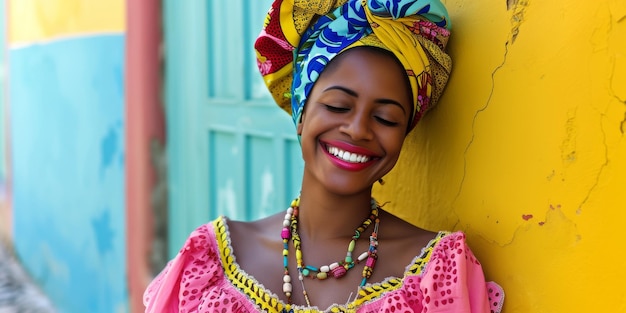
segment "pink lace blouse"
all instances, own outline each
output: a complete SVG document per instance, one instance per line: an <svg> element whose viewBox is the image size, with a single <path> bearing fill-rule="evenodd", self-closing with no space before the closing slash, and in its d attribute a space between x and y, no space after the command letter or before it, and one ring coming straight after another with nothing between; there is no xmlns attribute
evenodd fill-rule
<svg viewBox="0 0 626 313"><path fill-rule="evenodd" d="M195 312L199 313L218 312L321 312L319 309L286 304L241 269L232 254L226 218L220 217L211 223L200 226L191 234L178 254L150 284L144 294L146 312L155 313L178 312L182 313ZM369 284L361 288L356 299L346 304L335 304L322 312L451 312L457 313L500 312L505 295L500 286L493 282L485 282L481 266L468 247L463 232L450 233L440 232L406 268L404 277L389 278L380 283Z"/></svg>

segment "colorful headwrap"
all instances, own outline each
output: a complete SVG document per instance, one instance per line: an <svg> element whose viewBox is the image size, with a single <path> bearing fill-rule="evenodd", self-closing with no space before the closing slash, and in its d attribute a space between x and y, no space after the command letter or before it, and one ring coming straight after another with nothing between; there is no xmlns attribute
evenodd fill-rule
<svg viewBox="0 0 626 313"><path fill-rule="evenodd" d="M391 51L404 66L412 88L414 107L411 129L425 112L437 102L447 82L451 69L451 60L444 51L449 35L450 22L446 9L439 0L275 0L267 15L264 27L255 44L258 67L272 95L279 106L291 114L297 125L303 111L306 100L315 82L328 63L340 53L356 46L375 46Z"/></svg>

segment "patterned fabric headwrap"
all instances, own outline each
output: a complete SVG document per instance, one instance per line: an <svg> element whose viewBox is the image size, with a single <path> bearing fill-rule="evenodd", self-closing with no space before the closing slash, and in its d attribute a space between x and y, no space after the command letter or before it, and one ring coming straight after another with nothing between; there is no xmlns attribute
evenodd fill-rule
<svg viewBox="0 0 626 313"><path fill-rule="evenodd" d="M444 50L450 34L450 21L444 5L438 0L275 0L266 18L263 30L256 41L257 64L267 86L278 105L286 111L291 113L295 123L299 122L307 98L315 82L328 63L340 53L356 46L374 46L391 51L405 68L412 90L414 108L410 128L414 127L423 114L437 102L447 82L451 69L451 60Z"/></svg>

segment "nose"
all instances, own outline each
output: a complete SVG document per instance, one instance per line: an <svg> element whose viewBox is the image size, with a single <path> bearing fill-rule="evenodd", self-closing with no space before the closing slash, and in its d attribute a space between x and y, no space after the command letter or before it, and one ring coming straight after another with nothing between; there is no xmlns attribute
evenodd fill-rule
<svg viewBox="0 0 626 313"><path fill-rule="evenodd" d="M354 112L346 117L345 121L340 128L340 131L344 133L349 136L353 140L369 140L373 139L373 131L371 127L371 121L368 115L363 112Z"/></svg>

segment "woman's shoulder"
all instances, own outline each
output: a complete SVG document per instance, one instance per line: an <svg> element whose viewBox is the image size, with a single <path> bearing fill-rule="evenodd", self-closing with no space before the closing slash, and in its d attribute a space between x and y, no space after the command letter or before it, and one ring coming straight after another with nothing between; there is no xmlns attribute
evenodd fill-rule
<svg viewBox="0 0 626 313"><path fill-rule="evenodd" d="M283 219L283 213L279 213L263 218L251 221L243 221L224 218L224 223L228 223L228 228L229 236L231 241L237 243L244 241L274 241L275 238L280 238L276 236Z"/></svg>
<svg viewBox="0 0 626 313"><path fill-rule="evenodd" d="M219 227L226 228L226 218L220 215L219 217L207 223L202 224L192 231L187 238L186 241L180 251L180 252L189 251L194 251L212 249L214 246L214 242L217 235L221 232Z"/></svg>
<svg viewBox="0 0 626 313"><path fill-rule="evenodd" d="M189 307L195 305L195 300L195 295L191 295L192 291L203 290L223 277L216 238L220 236L220 227L222 223L225 231L225 218L220 217L209 223L201 225L191 232L182 246L178 253L152 281L147 288L144 294L144 305L146 305L146 312L161 312L169 310L172 306ZM177 296L182 293L186 296L182 300Z"/></svg>
<svg viewBox="0 0 626 313"><path fill-rule="evenodd" d="M395 240L405 240L410 241L413 246L417 239L417 241L425 244L437 234L436 232L421 228L387 211L383 210L381 212L381 228L384 227L385 237Z"/></svg>
<svg viewBox="0 0 626 313"><path fill-rule="evenodd" d="M379 240L381 247L388 247L388 251L392 253L391 257L395 260L397 264L408 264L413 261L418 256L423 254L423 250L431 244L434 238L438 237L438 233L420 228L406 221L387 212L383 211L381 218L379 233Z"/></svg>
<svg viewBox="0 0 626 313"><path fill-rule="evenodd" d="M425 305L434 308L442 309L446 312L500 312L504 299L504 291L497 283L486 280L481 264L468 245L466 234L461 231L443 231L433 232L419 228L399 218L388 218L389 235L404 248L402 253L406 256L414 252L416 248L421 250L406 269L401 288L405 294L419 294Z"/></svg>
<svg viewBox="0 0 626 313"><path fill-rule="evenodd" d="M421 251L406 268L404 276L391 279L380 285L376 285L365 287L374 295L377 288L398 286L397 291L383 294L381 298L371 303L372 307L380 305L384 306L389 305L400 307L411 307L413 311L421 311L426 307L428 311L447 312L501 312L504 295L502 288L494 282L486 281L481 265L468 246L465 234L461 232L440 231L436 232L421 232L414 229L408 236L423 235L424 239L418 239L414 247L419 247ZM406 250L415 251L411 248Z"/></svg>
<svg viewBox="0 0 626 313"><path fill-rule="evenodd" d="M190 265L189 263L198 264L199 259L208 262L219 263L218 257L219 253L218 242L228 236L227 218L221 216L209 222L196 227L188 236L176 256L172 259L168 265L170 268L176 265L183 267Z"/></svg>
<svg viewBox="0 0 626 313"><path fill-rule="evenodd" d="M488 308L492 312L500 312L504 299L503 289L495 282L486 280L481 263L476 257L468 245L465 232L460 231L453 232L440 232L431 245L431 251L429 260L421 275L422 285L431 287L424 292L430 292L433 299L442 304L455 307L460 303L452 304L458 297L465 294L466 302L462 304L473 308L472 312L482 312L482 310L473 310L477 308Z"/></svg>
<svg viewBox="0 0 626 313"><path fill-rule="evenodd" d="M266 256L275 252L276 247L282 247L282 238L279 236L284 214L279 213L268 217L252 221L246 221L228 220L228 227L230 243L236 255L236 260L242 268L249 269L251 265L259 264L269 258L265 257L262 260L258 260L260 255Z"/></svg>

